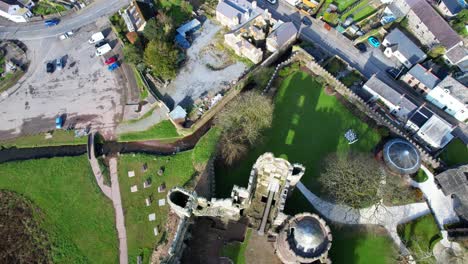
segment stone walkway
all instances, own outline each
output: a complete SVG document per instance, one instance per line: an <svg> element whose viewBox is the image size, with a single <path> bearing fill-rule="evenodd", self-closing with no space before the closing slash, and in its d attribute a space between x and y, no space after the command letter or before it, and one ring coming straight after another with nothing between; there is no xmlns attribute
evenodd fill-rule
<svg viewBox="0 0 468 264"><path fill-rule="evenodd" d="M382 205L378 206L373 206L362 209L356 209L346 206L331 203L322 199L314 194L303 185L302 182L298 182L297 187L317 211L326 218L334 222L345 224L369 224L380 225L387 229L391 237L399 248L400 252L405 255L410 255L409 251L403 243L397 233L397 225L413 220L431 212L426 203L415 203L407 205L397 206L386 206Z"/></svg>

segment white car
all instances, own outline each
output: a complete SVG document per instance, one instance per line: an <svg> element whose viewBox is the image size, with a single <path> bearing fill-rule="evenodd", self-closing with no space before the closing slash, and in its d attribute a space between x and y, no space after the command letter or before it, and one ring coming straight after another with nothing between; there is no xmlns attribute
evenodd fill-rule
<svg viewBox="0 0 468 264"><path fill-rule="evenodd" d="M104 40L104 34L103 36L102 32L96 32L98 33L94 33L88 41L91 45L92 44L102 41L100 40Z"/></svg>
<svg viewBox="0 0 468 264"><path fill-rule="evenodd" d="M104 44L106 45L103 45L97 48L96 52L96 56L101 56L107 53L112 50L111 46L108 44Z"/></svg>
<svg viewBox="0 0 468 264"><path fill-rule="evenodd" d="M73 31L68 31L70 32L65 32L65 33L59 36L60 41L61 40L64 40L69 38L73 35Z"/></svg>

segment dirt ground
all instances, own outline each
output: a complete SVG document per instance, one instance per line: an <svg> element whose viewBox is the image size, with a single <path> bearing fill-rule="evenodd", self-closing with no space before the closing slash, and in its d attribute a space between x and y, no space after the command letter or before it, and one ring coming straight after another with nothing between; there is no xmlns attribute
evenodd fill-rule
<svg viewBox="0 0 468 264"><path fill-rule="evenodd" d="M184 252L181 263L200 264L217 264L226 263L226 261L220 258L221 251L224 245L230 242L237 241L242 242L245 237L247 225L246 221L235 222L231 222L226 226L219 220L207 217L199 217L191 228L191 238L188 243L187 247Z"/></svg>
<svg viewBox="0 0 468 264"><path fill-rule="evenodd" d="M260 236L256 231L252 231L250 239L246 248L245 255L246 263L267 264L280 264L282 263L276 255L274 249L272 242L267 242L267 236Z"/></svg>
<svg viewBox="0 0 468 264"><path fill-rule="evenodd" d="M7 95L0 96L0 139L6 139L22 135L34 134L51 130L55 128L55 118L59 115L65 115L65 127L73 125L77 128L90 127L102 130L103 134L112 136L115 127L121 116L124 97L122 78L118 70L114 72L108 71L104 64L105 57L95 57L95 47L87 42L92 33L103 30L108 39L111 46L114 47L118 44L110 29L106 17L94 23L76 30L72 38L64 40L60 40L56 37L24 42L28 48L27 54L32 63L24 77L14 86L7 90ZM55 61L59 56L63 58L65 67L61 70L56 70L51 74L46 72L46 62Z"/></svg>

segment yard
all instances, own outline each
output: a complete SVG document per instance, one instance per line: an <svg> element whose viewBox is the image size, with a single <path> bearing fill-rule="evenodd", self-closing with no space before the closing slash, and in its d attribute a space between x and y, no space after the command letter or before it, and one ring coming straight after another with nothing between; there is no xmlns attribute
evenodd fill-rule
<svg viewBox="0 0 468 264"><path fill-rule="evenodd" d="M398 232L403 241L408 247L412 252L414 256L417 260L426 254L432 252L432 249L437 242L441 239L441 235L438 227L432 214L430 214L419 218L411 222L398 226ZM434 258L430 258L433 260L424 261L420 261L417 263L433 263Z"/></svg>
<svg viewBox="0 0 468 264"><path fill-rule="evenodd" d="M349 10L341 16L341 20L344 21L348 16L352 16L353 20L355 21L359 21L369 16L378 10L373 6L373 5L372 1L368 0L363 0L365 1L362 1L353 8Z"/></svg>
<svg viewBox="0 0 468 264"><path fill-rule="evenodd" d="M48 15L66 11L65 7L63 5L49 1L45 0L36 3L32 10L32 12L36 15Z"/></svg>
<svg viewBox="0 0 468 264"><path fill-rule="evenodd" d="M118 263L118 242L114 219L114 212L111 201L103 195L96 184L86 156L70 157L0 163L0 189L10 190L23 195L41 209L44 216L41 227L45 230L54 247L51 249L54 263Z"/></svg>
<svg viewBox="0 0 468 264"><path fill-rule="evenodd" d="M459 139L454 139L453 141L449 143L445 150L444 150L440 156L440 157L443 161L447 163L448 166L453 166L457 165L466 164L468 163L468 149L466 145Z"/></svg>

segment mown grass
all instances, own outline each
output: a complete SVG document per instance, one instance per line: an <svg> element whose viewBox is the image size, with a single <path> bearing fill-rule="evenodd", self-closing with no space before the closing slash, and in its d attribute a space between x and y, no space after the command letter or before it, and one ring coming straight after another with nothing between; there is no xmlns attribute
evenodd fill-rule
<svg viewBox="0 0 468 264"><path fill-rule="evenodd" d="M166 243L164 236L166 223L169 210L169 206L166 200L166 205L159 207L158 200L166 198L167 191L176 186L183 186L193 177L196 172L193 166L192 159L193 150L170 156L158 156L142 154L129 154L121 155L118 162L118 173L126 226L129 258L129 263L136 263L136 259L139 254L143 257L143 263L148 263L153 249L160 241ZM150 177L152 183L150 187L143 189L143 182ZM165 182L167 189L162 193L158 193L158 187ZM149 222L148 215L151 213L156 213L156 221ZM152 196L153 200L151 206L146 206L145 199ZM130 186L137 185L138 191L134 193L130 192ZM135 177L129 178L128 171L135 171ZM158 175L158 171L164 166L164 171L161 177ZM156 237L153 232L154 227L158 228L159 233ZM142 165L147 163L147 171L142 171Z"/></svg>
<svg viewBox="0 0 468 264"><path fill-rule="evenodd" d="M214 154L216 150L219 138L221 133L220 129L213 127L201 138L193 150L193 160L195 167L206 163Z"/></svg>
<svg viewBox="0 0 468 264"><path fill-rule="evenodd" d="M348 16L352 16L354 21L358 21L370 15L371 14L377 10L372 6L370 1L369 0L365 0L360 3L353 8L349 10L341 16L342 21L344 21Z"/></svg>
<svg viewBox="0 0 468 264"><path fill-rule="evenodd" d="M252 232L252 229L249 228L246 233L245 240L241 243L236 241L228 244L223 247L221 255L225 257L227 257L232 260L234 264L246 264L245 256L245 252Z"/></svg>
<svg viewBox="0 0 468 264"><path fill-rule="evenodd" d="M428 252L432 252L432 248L438 241L442 239L441 236L440 231L434 218L432 214L429 214L407 223L403 225L398 225L398 233L403 241L413 253L414 256L418 263L434 263L434 258L426 260L418 260L418 256L424 255Z"/></svg>
<svg viewBox="0 0 468 264"><path fill-rule="evenodd" d="M87 136L79 137L75 137L74 131L60 130L54 130L50 132L52 134L52 138L48 139L45 138L46 133L41 133L33 135L23 136L7 140L0 141L0 146L6 148L14 147L21 148L27 148L38 147L51 146L74 145L79 145L87 143Z"/></svg>
<svg viewBox="0 0 468 264"><path fill-rule="evenodd" d="M428 177L425 172L421 169L419 169L419 171L413 176L413 180L415 180L415 181L420 183L425 182L428 178Z"/></svg>
<svg viewBox="0 0 468 264"><path fill-rule="evenodd" d="M453 141L448 144L446 148L442 153L440 157L448 166L453 166L457 165L466 164L468 163L468 147L459 139L454 139Z"/></svg>
<svg viewBox="0 0 468 264"><path fill-rule="evenodd" d="M0 188L16 192L23 195L41 209L45 216L42 227L47 233L54 246L51 250L54 263L118 263L118 243L114 220L114 213L111 201L102 194L96 183L86 156L73 157L41 159L0 163Z"/></svg>
<svg viewBox="0 0 468 264"><path fill-rule="evenodd" d="M178 133L176 128L170 120L164 120L159 123L153 126L146 131L126 133L119 135L119 141L134 141L153 140L166 139L177 138L181 136Z"/></svg>

